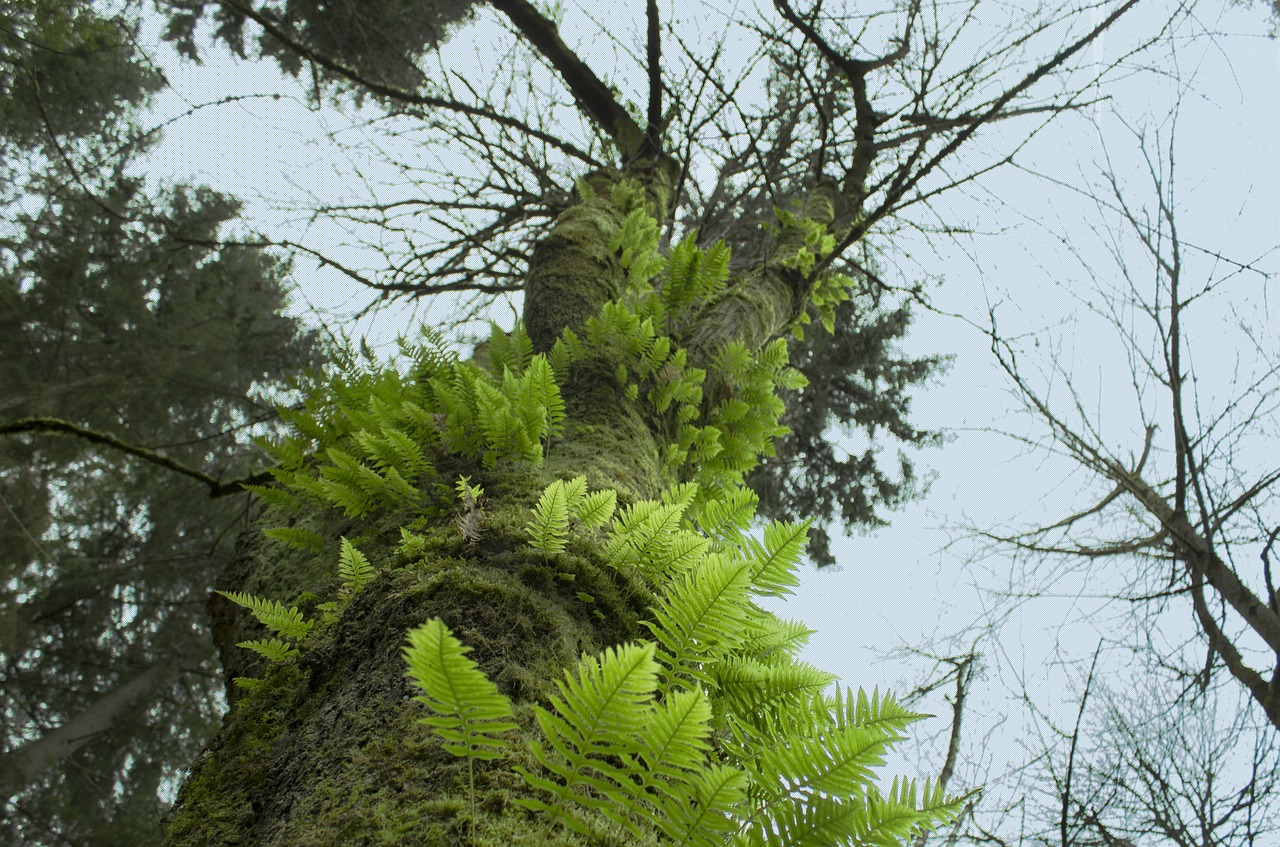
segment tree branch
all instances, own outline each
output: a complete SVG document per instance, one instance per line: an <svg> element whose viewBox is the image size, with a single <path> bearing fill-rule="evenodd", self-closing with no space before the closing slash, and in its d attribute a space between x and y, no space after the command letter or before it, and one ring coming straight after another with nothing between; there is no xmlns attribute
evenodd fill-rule
<svg viewBox="0 0 1280 847"><path fill-rule="evenodd" d="M571 156L596 167L602 165L595 157L571 143L531 126L520 120L484 107L467 104L455 100L412 92L372 80L358 71L319 53L293 37L268 16L239 0L218 0L226 7L253 20L274 38L299 55L330 72L362 87L372 93L391 100L423 106L445 109L476 117L484 118L517 130L552 146Z"/></svg>
<svg viewBox="0 0 1280 847"><path fill-rule="evenodd" d="M491 5L504 14L532 46L552 65L575 98L583 113L614 140L626 161L630 161L644 151L645 133L614 97L608 87L582 59L563 42L555 25L526 0L491 0Z"/></svg>
<svg viewBox="0 0 1280 847"><path fill-rule="evenodd" d="M111 434L95 430L56 417L28 417L0 425L0 434L43 433L55 433L75 436L96 444L104 445L197 480L209 487L211 499L245 491L245 486L262 484L271 481L272 477L267 472L260 472L234 480L224 482L197 469L192 468L155 451L128 443Z"/></svg>

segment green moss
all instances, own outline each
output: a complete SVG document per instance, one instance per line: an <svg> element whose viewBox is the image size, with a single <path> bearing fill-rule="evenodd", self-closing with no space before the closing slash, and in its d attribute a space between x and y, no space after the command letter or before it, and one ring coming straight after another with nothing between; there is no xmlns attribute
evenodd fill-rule
<svg viewBox="0 0 1280 847"><path fill-rule="evenodd" d="M255 845L464 844L470 827L465 762L444 752L417 719L422 716L400 655L407 630L438 616L467 644L480 667L515 703L525 729L533 726L531 704L545 701L555 679L583 653L641 636L642 591L592 557L593 545L582 539L552 561L522 541L528 506L504 502L486 518L486 536L472 545L439 523L428 532L431 550L418 559L386 572L354 598L333 625L315 632L298 658L271 670L262 689L242 697L184 785L169 826L170 845ZM515 762L534 768L534 761L519 759L483 767L478 778L477 844L588 844L594 842L557 831L510 800L529 790L510 768ZM286 546L253 548L250 562L263 568L254 583L283 572L296 576L306 571ZM498 487L536 499L537 480L514 472L499 476ZM398 530L371 543L371 549L389 549L400 540ZM321 560L311 573L333 567ZM583 603L578 594L591 594L593 603ZM608 842L604 828L595 843Z"/></svg>

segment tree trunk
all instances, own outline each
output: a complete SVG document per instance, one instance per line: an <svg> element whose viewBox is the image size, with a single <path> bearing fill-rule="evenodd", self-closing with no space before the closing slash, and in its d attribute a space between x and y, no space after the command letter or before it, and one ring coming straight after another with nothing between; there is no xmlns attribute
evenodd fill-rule
<svg viewBox="0 0 1280 847"><path fill-rule="evenodd" d="M606 564L600 549L586 542L552 558L531 547L523 526L547 482L585 474L591 490L615 488L621 504L658 496L676 477L661 461L663 444L644 399L627 400L613 376L621 358L597 349L575 363L560 386L566 410L563 435L552 442L540 470L504 462L486 471L464 457L436 455L440 481L448 485L462 473L484 486L479 536L459 530L465 515L442 513L414 529L428 541L412 562L394 555L401 527L421 516L406 512L356 520L307 515L298 524L324 528L327 551L344 535L363 550L381 574L348 604L337 621L313 634L297 659L266 668L235 643L261 635L261 629L238 607L218 596L211 603L215 633L229 676L265 675L263 684L247 696L231 687L232 708L219 735L204 750L185 781L168 826L171 845L435 845L470 843L471 809L467 762L447 753L426 725L402 656L407 631L437 616L472 650L471 657L513 702L524 733L533 730L532 705L545 703L554 683L582 654L648 636L641 624L653 598L645 587ZM536 347L546 351L565 329L580 331L584 322L622 292L624 269L609 242L626 218L610 193L620 174L596 173L586 179L591 188L560 219L532 256L525 307L526 325ZM296 604L312 616L317 602L335 594L335 555L304 554L253 532L242 539L234 564L219 587ZM557 829L512 801L531 792L511 766L538 767L526 751L499 763L477 763L475 797L477 844L619 843L619 833L603 829L591 840ZM671 169L661 166L628 174L641 179L654 208L668 203ZM783 311L794 311L795 291L783 291L789 303L755 303L771 319L766 335L777 333ZM728 303L741 320L745 302L740 296Z"/></svg>
<svg viewBox="0 0 1280 847"><path fill-rule="evenodd" d="M58 763L75 753L96 737L127 717L136 702L160 683L168 679L177 669L173 662L160 662L124 680L82 712L58 727L50 730L34 740L0 756L0 790L6 799L17 794Z"/></svg>

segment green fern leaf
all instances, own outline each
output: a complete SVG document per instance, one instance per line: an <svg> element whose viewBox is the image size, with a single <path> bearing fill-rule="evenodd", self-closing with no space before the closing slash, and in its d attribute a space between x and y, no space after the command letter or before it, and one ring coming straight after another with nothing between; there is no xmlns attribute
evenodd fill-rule
<svg viewBox="0 0 1280 847"><path fill-rule="evenodd" d="M322 534L298 526L270 528L263 531L263 535L298 549L314 553L321 553L327 544Z"/></svg>
<svg viewBox="0 0 1280 847"><path fill-rule="evenodd" d="M568 532L569 516L568 493L566 482L557 479L545 489L535 509L533 518L526 526L526 532L530 537L533 546L548 553L555 553L564 549Z"/></svg>
<svg viewBox="0 0 1280 847"><path fill-rule="evenodd" d="M501 376L505 368L518 377L522 375L534 356L533 343L524 328L522 322L517 321L511 333L506 333L496 323L490 322L491 334L488 344L489 369L496 376Z"/></svg>
<svg viewBox="0 0 1280 847"><path fill-rule="evenodd" d="M741 655L768 664L787 663L798 654L814 632L799 621L781 619L771 612L753 606L750 622L738 650Z"/></svg>
<svg viewBox="0 0 1280 847"><path fill-rule="evenodd" d="M511 703L466 655L471 648L462 644L439 618L433 619L409 632L403 654L408 666L407 674L424 693L414 698L428 707L434 714L419 720L433 728L451 754L472 759L489 760L503 756L508 742L495 736L517 728Z"/></svg>
<svg viewBox="0 0 1280 847"><path fill-rule="evenodd" d="M723 847L727 840L739 827L738 813L746 794L747 776L737 769L721 764L712 764L693 774L690 779L691 790L687 799L682 797L662 804L663 815L658 820L668 840L676 847Z"/></svg>
<svg viewBox="0 0 1280 847"><path fill-rule="evenodd" d="M720 497L707 500L702 506L697 515L697 525L707 534L717 539L742 544L742 534L748 530L755 516L759 501L758 495L749 488L737 487L727 491Z"/></svg>
<svg viewBox="0 0 1280 847"><path fill-rule="evenodd" d="M243 592L231 592L218 590L216 593L249 610L257 620L273 632L297 642L305 639L312 628L312 622L306 621L297 607L286 608L278 601L255 597Z"/></svg>
<svg viewBox="0 0 1280 847"><path fill-rule="evenodd" d="M881 695L877 688L870 697L861 688L855 694L848 689L837 687L831 700L837 727L842 729L849 726L858 727L878 726L891 733L902 733L910 724L929 716L905 709L889 694Z"/></svg>
<svg viewBox="0 0 1280 847"><path fill-rule="evenodd" d="M837 678L804 662L794 660L784 665L772 665L731 654L710 667L708 671L727 708L760 731L771 734L777 730L775 719L780 716L811 713L822 701L822 692Z"/></svg>
<svg viewBox="0 0 1280 847"><path fill-rule="evenodd" d="M530 746L541 765L558 779L549 780L520 769L527 783L552 795L551 803L531 798L516 801L530 809L545 812L579 832L587 833L586 827L571 815L570 803L594 809L638 836L640 832L629 814L644 797L644 788L634 780L628 762L643 751L638 739L652 718L652 700L659 667L654 657L654 643L609 648L600 658L585 656L576 671L557 683L561 696L551 698L552 711L538 707L536 716L547 745L534 741Z"/></svg>
<svg viewBox="0 0 1280 847"><path fill-rule="evenodd" d="M567 508L571 518L576 516L584 504L587 494L586 476L580 475L564 482Z"/></svg>
<svg viewBox="0 0 1280 847"><path fill-rule="evenodd" d="M267 640L253 640L236 643L238 647L248 649L275 663L283 662L299 653L298 648L277 638Z"/></svg>
<svg viewBox="0 0 1280 847"><path fill-rule="evenodd" d="M705 693L700 689L678 691L668 697L656 708L639 738L641 745L639 757L645 767L638 770L639 778L649 787L661 788L660 781L682 782L689 772L702 766L710 749L708 724L712 714L711 705Z"/></svg>
<svg viewBox="0 0 1280 847"><path fill-rule="evenodd" d="M765 528L763 546L751 539L748 543L752 551L754 560L752 580L754 593L761 596L784 597L799 583L796 572L807 538L808 527L812 524L812 518L804 521L791 523L775 521Z"/></svg>
<svg viewBox="0 0 1280 847"><path fill-rule="evenodd" d="M297 493L282 487L275 486L243 485L244 489L251 492L257 496L270 508L287 515L299 515L304 513L307 508L305 503Z"/></svg>
<svg viewBox="0 0 1280 847"><path fill-rule="evenodd" d="M748 600L750 566L744 561L729 563L719 556L713 554L673 580L666 593L657 603L652 613L653 621L646 624L664 649L663 660L666 667L664 693L678 675L687 675L707 683L712 682L702 666L719 659L740 641L750 615Z"/></svg>
<svg viewBox="0 0 1280 847"><path fill-rule="evenodd" d="M607 489L586 495L572 514L573 518L588 527L594 528L603 526L611 520L616 509L617 496L615 490Z"/></svg>
<svg viewBox="0 0 1280 847"><path fill-rule="evenodd" d="M363 588L374 580L376 576L376 571L369 562L367 558L344 537L340 541L340 549L338 569L340 578L346 588L353 594L360 592Z"/></svg>

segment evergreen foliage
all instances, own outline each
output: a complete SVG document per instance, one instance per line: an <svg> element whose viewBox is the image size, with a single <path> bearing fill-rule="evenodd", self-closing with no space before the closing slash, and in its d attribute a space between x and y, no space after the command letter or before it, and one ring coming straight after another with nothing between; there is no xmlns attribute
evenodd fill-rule
<svg viewBox="0 0 1280 847"><path fill-rule="evenodd" d="M807 332L790 344L793 366L805 377L805 385L780 391L786 409L779 421L789 432L775 441L775 456L765 456L746 480L759 495L761 512L782 520L815 519L808 555L819 565L835 565L825 527L838 521L850 532L857 528L873 528L885 525L884 512L919 496L925 490L911 458L899 449L894 461L886 463L879 445L886 432L904 446L922 447L940 444L941 435L910 423L911 392L945 368L946 356L910 357L897 349L912 320L907 305L886 306L887 293L879 293L872 278L859 276L853 288L835 288L824 294L826 283L820 283L814 294L826 299L811 313L823 320L824 330ZM865 439L869 446L859 452L846 452L850 437ZM828 306L833 334L825 332ZM844 290L852 293L847 300L838 295Z"/></svg>
<svg viewBox="0 0 1280 847"><path fill-rule="evenodd" d="M314 72L331 87L360 101L378 84L412 91L424 82L418 60L447 40L451 31L469 18L474 2L470 0L304 0L287 0L259 13L258 23L271 26L275 32L262 32L250 41L245 29L251 4L217 3L206 0L173 0L166 36L187 57L199 60L196 32L202 21L212 22L214 38L227 44L238 56L247 57L251 52L273 59L285 73L294 76ZM355 85L343 75L305 62L299 52L323 56L355 72L372 85Z"/></svg>
<svg viewBox="0 0 1280 847"><path fill-rule="evenodd" d="M90 3L70 3L63 0L7 0L0 12L0 90L6 93L0 104L0 149L7 158L19 151L44 151L51 137L75 138L97 134L115 122L121 109L144 103L163 83L162 75L132 49L140 27L122 16L112 16ZM13 174L6 165L6 175Z"/></svg>
<svg viewBox="0 0 1280 847"><path fill-rule="evenodd" d="M201 186L174 184L153 191L137 173L148 146L131 125L127 112L159 84L159 76L133 49L134 28L89 3L17 2L0 10L4 41L0 78L7 95L0 107L0 196L7 209L0 237L0 422L47 415L148 447L212 477L233 480L256 468L240 434L272 429L276 415L269 397L285 397L287 377L321 358L317 338L284 313L291 283L288 263L260 249L224 243L241 207L234 199ZM216 725L223 690L203 603L246 518L245 498L209 499L207 490L156 466L74 438L11 434L0 439L0 712L9 756L80 718L100 717L99 727L63 748L64 754L34 776L7 761L0 767L7 797L0 837L19 843L93 843L153 843L173 781ZM105 715L104 698L131 689L136 698Z"/></svg>
<svg viewBox="0 0 1280 847"><path fill-rule="evenodd" d="M281 514L299 514L313 507L339 508L349 517L361 517L380 510L403 508L421 500L420 486L439 482L434 460L436 453L478 458L486 469L509 460L540 467L551 439L561 431L565 407L547 355L525 356L529 341L519 326L509 339L497 328L490 344L490 369L458 361L428 329L417 346L402 340L401 348L413 365L406 374L365 357L346 355L311 380L303 408L281 411L295 430L294 436L259 442L276 464L270 471L281 486L260 486L253 489Z"/></svg>

